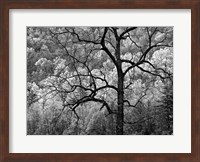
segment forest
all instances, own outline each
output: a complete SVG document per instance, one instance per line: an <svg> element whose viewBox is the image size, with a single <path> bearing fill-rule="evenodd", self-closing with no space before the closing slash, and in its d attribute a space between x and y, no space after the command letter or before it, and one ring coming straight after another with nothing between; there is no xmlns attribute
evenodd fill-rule
<svg viewBox="0 0 200 162"><path fill-rule="evenodd" d="M106 27L61 27L27 27L27 46L26 44L27 59L27 135L173 135L173 27L118 27L114 26Z"/></svg>

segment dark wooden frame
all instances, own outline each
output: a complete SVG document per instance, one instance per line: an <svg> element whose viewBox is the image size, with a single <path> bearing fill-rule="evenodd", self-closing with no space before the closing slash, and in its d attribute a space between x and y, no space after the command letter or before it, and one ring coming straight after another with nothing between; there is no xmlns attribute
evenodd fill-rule
<svg viewBox="0 0 200 162"><path fill-rule="evenodd" d="M98 0L31 0L1 0L0 3L0 70L0 161L65 161L113 161L111 162L120 161L135 161L140 162L155 161L159 162L163 161L167 162L171 161L190 162L200 162L200 143L199 139L200 135L200 63L200 0L129 0L110 0L108 1ZM9 153L9 9L67 9L72 9L191 9L192 17L191 31L192 35L192 79L191 77L192 85L192 113L191 111L192 117L192 153L174 154L169 153L165 154L142 154L129 154L131 153L124 154L120 153L116 154L112 153L102 154L92 154L88 153L84 154L73 153L61 154L50 154L36 153L38 154L24 153L19 154L13 153Z"/></svg>

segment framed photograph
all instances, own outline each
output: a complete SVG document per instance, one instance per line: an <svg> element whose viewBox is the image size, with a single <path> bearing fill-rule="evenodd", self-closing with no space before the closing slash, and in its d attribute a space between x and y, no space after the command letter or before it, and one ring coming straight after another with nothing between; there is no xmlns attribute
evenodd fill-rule
<svg viewBox="0 0 200 162"><path fill-rule="evenodd" d="M200 97L199 75L200 55L200 0L164 1L132 1L112 0L108 2L100 0L93 1L89 0L84 1L78 0L42 1L32 0L28 1L2 0L0 4L0 82L0 106L1 127L0 142L1 161L111 161L115 162L130 161L146 162L151 161L165 161L196 162L200 161L199 121Z"/></svg>

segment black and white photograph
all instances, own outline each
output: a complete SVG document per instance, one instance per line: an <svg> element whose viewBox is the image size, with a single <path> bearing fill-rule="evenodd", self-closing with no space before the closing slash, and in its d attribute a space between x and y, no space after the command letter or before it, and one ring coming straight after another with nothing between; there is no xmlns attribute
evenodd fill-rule
<svg viewBox="0 0 200 162"><path fill-rule="evenodd" d="M27 100L26 121L27 135L173 135L173 26L72 26L27 26L26 33L27 77Z"/></svg>

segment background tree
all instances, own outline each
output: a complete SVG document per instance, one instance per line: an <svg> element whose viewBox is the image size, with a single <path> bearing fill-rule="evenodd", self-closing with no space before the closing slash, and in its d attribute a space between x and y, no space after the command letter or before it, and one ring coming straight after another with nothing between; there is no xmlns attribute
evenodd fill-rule
<svg viewBox="0 0 200 162"><path fill-rule="evenodd" d="M173 97L172 93L173 77L173 48L173 29L170 27L63 27L41 28L28 28L27 35L28 81L30 86L28 88L28 110L34 107L50 112L47 116L48 126L50 130L45 134L116 134L120 135L125 134L160 134L155 130L160 129L161 135L165 130L168 134L171 132L173 121ZM160 127L164 124L159 122L159 116L168 127L161 129ZM165 116L168 119L164 120Z"/></svg>

